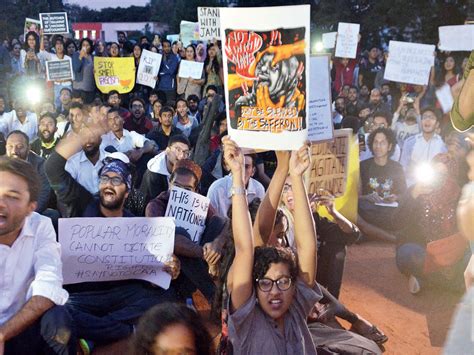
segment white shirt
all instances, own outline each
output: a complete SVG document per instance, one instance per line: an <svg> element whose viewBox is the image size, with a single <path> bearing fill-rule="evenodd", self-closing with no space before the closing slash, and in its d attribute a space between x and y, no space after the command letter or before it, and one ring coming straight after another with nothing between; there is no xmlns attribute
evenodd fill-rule
<svg viewBox="0 0 474 355"><path fill-rule="evenodd" d="M59 244L56 240L56 235L50 219L34 212L25 218L25 222L20 234L11 247L0 243L0 326L4 324L16 314L32 296L41 296L49 299L57 305L64 305L68 298L68 294L62 287L62 267Z"/></svg>
<svg viewBox="0 0 474 355"><path fill-rule="evenodd" d="M209 188L207 196L210 200L211 205L214 207L219 215L227 217L228 211L231 205L231 200L232 196L231 192L232 184L232 175L228 175L213 182ZM247 195L248 203L252 202L256 197L263 199L265 194L265 190L262 184L256 180L252 178L250 178L247 189Z"/></svg>
<svg viewBox="0 0 474 355"><path fill-rule="evenodd" d="M112 131L102 135L101 149L104 149L108 146L112 146L119 152L125 153L136 148L142 148L147 140L143 135L142 135L134 131L129 131L123 128L123 134L122 138L118 139Z"/></svg>
<svg viewBox="0 0 474 355"><path fill-rule="evenodd" d="M9 133L15 130L19 130L23 132L28 135L30 141L33 141L37 136L38 130L38 126L37 115L32 112L27 112L26 117L24 123L21 123L16 114L16 110L12 110L8 120L7 128Z"/></svg>
<svg viewBox="0 0 474 355"><path fill-rule="evenodd" d="M0 132L4 134L5 137L5 139L9 132L9 125L11 121L12 112L11 111L9 112L5 112L1 115L0 116Z"/></svg>
<svg viewBox="0 0 474 355"><path fill-rule="evenodd" d="M80 184L85 188L92 194L98 193L99 189L99 181L98 174L103 165L103 160L107 155L104 150L100 149L100 153L99 158L96 164L94 166L91 162L86 156L83 150L77 153L70 157L66 163L65 170Z"/></svg>

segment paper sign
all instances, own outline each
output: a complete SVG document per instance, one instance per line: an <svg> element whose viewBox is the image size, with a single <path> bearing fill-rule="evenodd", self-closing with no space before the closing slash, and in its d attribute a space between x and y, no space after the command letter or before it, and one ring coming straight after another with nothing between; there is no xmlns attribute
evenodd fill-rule
<svg viewBox="0 0 474 355"><path fill-rule="evenodd" d="M469 51L474 50L474 25L469 25L445 26L439 27L439 49L445 51Z"/></svg>
<svg viewBox="0 0 474 355"><path fill-rule="evenodd" d="M443 111L443 113L447 113L451 111L452 107L453 107L454 101L451 90L451 88L448 84L444 84L442 87L436 90L436 96L440 104Z"/></svg>
<svg viewBox="0 0 474 355"><path fill-rule="evenodd" d="M179 67L179 69L178 76L182 78L188 78L190 77L194 79L200 79L202 78L203 70L204 63L200 62L184 60L181 60Z"/></svg>
<svg viewBox="0 0 474 355"><path fill-rule="evenodd" d="M162 270L163 265L170 257L174 249L175 224L171 218L156 217L148 218L141 217L125 218L65 218L59 219L59 241L62 250L61 255L63 266L64 284L135 279L146 280L167 290L171 280L171 276Z"/></svg>
<svg viewBox="0 0 474 355"><path fill-rule="evenodd" d="M184 47L185 46L189 45L193 41L197 41L200 39L199 36L199 23L197 22L181 21L180 26L180 37Z"/></svg>
<svg viewBox="0 0 474 355"><path fill-rule="evenodd" d="M171 190L167 208L165 213L165 217L173 217L175 221L176 226L184 228L188 232L190 239L198 244L206 226L205 224L210 201L209 198L187 190L174 186Z"/></svg>
<svg viewBox="0 0 474 355"><path fill-rule="evenodd" d="M94 74L96 86L102 93L106 94L113 90L117 90L121 94L130 92L133 88L135 84L135 66L133 57L113 58L95 56L94 59Z"/></svg>
<svg viewBox="0 0 474 355"><path fill-rule="evenodd" d="M333 129L331 103L331 81L329 64L330 60L329 56L323 56L325 55L311 57L311 65L310 80L311 84L314 89L310 91L309 102L308 129L308 139L313 142L328 140L333 139Z"/></svg>
<svg viewBox="0 0 474 355"><path fill-rule="evenodd" d="M71 59L66 59L62 60L54 60L46 61L45 65L46 69L47 81L54 81L73 80L73 75L72 64Z"/></svg>
<svg viewBox="0 0 474 355"><path fill-rule="evenodd" d="M220 21L219 8L202 7L198 7L198 13L199 33L200 39L207 40L211 40L215 38L218 39L220 38Z"/></svg>
<svg viewBox="0 0 474 355"><path fill-rule="evenodd" d="M359 24L347 23L340 22L338 25L338 29L337 36L335 56L341 58L356 58L360 26Z"/></svg>
<svg viewBox="0 0 474 355"><path fill-rule="evenodd" d="M389 55L384 75L384 79L399 82L420 85L428 85L430 71L432 66L434 65L434 55L435 45L430 45L404 42L394 41L390 41L389 46Z"/></svg>
<svg viewBox="0 0 474 355"><path fill-rule="evenodd" d="M331 32L327 33L323 33L322 38L323 48L327 49L331 49L335 47L337 32Z"/></svg>
<svg viewBox="0 0 474 355"><path fill-rule="evenodd" d="M223 45L223 64L226 90L227 114L229 135L242 147L258 149L285 150L299 149L307 138L307 121L309 85L309 67L310 33L309 29L310 5L250 8L221 8L221 37Z"/></svg>
<svg viewBox="0 0 474 355"><path fill-rule="evenodd" d="M307 173L308 185L308 193L317 193L318 189L322 188L329 191L333 196L338 197L344 195L346 187L349 146L351 129L343 129L334 131L334 139L328 142L312 144L311 149L312 160L310 169Z"/></svg>
<svg viewBox="0 0 474 355"><path fill-rule="evenodd" d="M172 43L176 41L180 41L179 40L180 35L178 34L169 34L171 35L167 35L166 38Z"/></svg>
<svg viewBox="0 0 474 355"><path fill-rule="evenodd" d="M39 37L41 27L41 23L39 20L28 18L25 19L24 32L24 36L27 33L31 31L35 32ZM24 38L25 40L26 42L26 38Z"/></svg>
<svg viewBox="0 0 474 355"><path fill-rule="evenodd" d="M67 12L58 12L54 13L39 13L42 28L44 34L64 34L69 33L68 21Z"/></svg>
<svg viewBox="0 0 474 355"><path fill-rule="evenodd" d="M158 74L160 67L162 58L162 54L152 52L145 49L143 49L140 59L137 75L137 84L145 85L155 89L156 82L156 78Z"/></svg>

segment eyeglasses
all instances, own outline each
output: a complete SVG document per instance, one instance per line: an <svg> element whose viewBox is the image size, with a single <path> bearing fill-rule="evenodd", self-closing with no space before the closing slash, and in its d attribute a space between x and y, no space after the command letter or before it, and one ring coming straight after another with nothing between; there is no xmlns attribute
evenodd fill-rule
<svg viewBox="0 0 474 355"><path fill-rule="evenodd" d="M106 184L110 182L113 186L118 186L124 183L124 182L121 177L116 176L114 177L110 177L106 175L103 175L99 177L99 183L102 184Z"/></svg>
<svg viewBox="0 0 474 355"><path fill-rule="evenodd" d="M188 150L183 150L180 148L176 146L172 146L171 148L175 150L177 154L184 156L182 157L188 158L190 155L190 151Z"/></svg>
<svg viewBox="0 0 474 355"><path fill-rule="evenodd" d="M292 283L292 279L289 277L284 276L276 280L273 280L269 278L266 278L256 279L257 284L259 289L264 292L270 292L272 289L274 284L276 284L278 289L281 291L285 291L289 289L291 287Z"/></svg>
<svg viewBox="0 0 474 355"><path fill-rule="evenodd" d="M287 193L288 191L292 190L292 185L288 184L284 184L283 189L283 193Z"/></svg>

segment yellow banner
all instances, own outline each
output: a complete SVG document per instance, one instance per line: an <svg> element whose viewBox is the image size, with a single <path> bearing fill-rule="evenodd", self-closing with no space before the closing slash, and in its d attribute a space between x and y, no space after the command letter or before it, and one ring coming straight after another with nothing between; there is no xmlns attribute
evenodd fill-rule
<svg viewBox="0 0 474 355"><path fill-rule="evenodd" d="M94 75L96 86L102 93L106 94L113 90L117 90L120 94L129 93L134 88L135 82L135 72L136 70L133 57L116 58L98 57L94 57Z"/></svg>

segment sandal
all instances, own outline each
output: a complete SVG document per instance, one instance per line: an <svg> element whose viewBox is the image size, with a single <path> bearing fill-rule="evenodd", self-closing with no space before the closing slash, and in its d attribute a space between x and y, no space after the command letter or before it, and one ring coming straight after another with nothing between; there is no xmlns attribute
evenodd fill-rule
<svg viewBox="0 0 474 355"><path fill-rule="evenodd" d="M388 336L387 336L374 325L372 325L365 331L360 330L362 329L357 329L353 324L351 328L350 327L350 331L354 332L370 340L374 341L377 345L381 345L388 341ZM359 319L358 321L367 326L369 326L367 321L363 320L362 320L359 315Z"/></svg>

